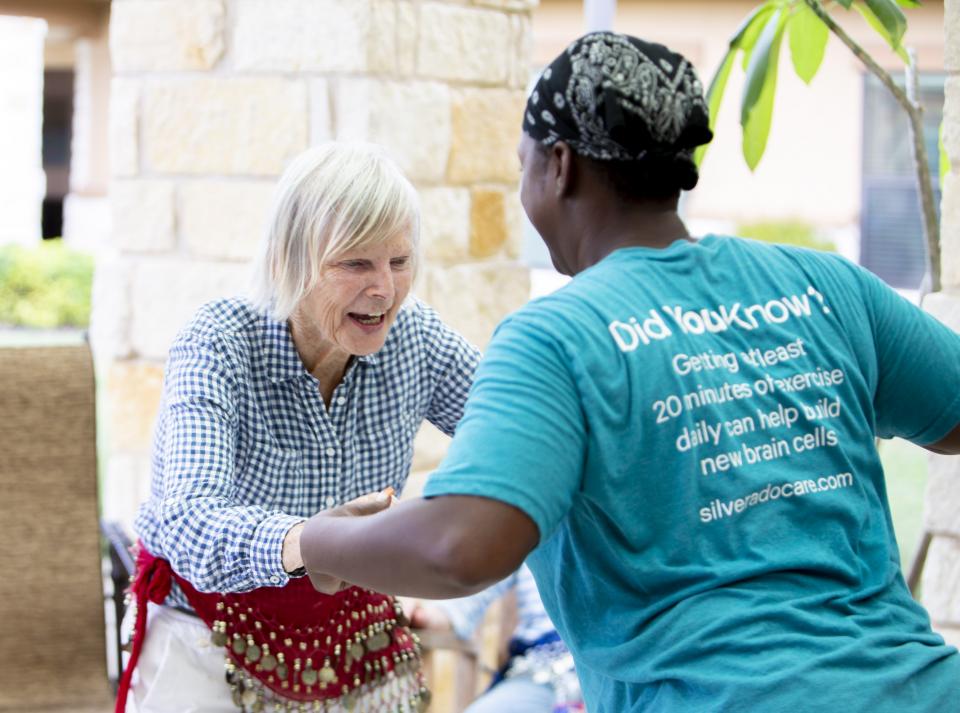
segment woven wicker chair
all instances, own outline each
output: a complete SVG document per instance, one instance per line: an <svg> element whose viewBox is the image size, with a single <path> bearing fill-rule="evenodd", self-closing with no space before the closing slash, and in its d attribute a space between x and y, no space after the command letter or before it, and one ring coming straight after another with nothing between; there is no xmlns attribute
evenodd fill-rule
<svg viewBox="0 0 960 713"><path fill-rule="evenodd" d="M0 669L0 711L89 713L112 710L106 667L103 596L97 502L94 376L89 348L84 342L62 346L0 348L0 543L0 639L5 656Z"/></svg>

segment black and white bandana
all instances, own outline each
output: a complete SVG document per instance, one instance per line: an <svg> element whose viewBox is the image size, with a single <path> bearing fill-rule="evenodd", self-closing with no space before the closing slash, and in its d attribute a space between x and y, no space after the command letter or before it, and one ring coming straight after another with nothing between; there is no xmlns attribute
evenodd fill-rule
<svg viewBox="0 0 960 713"><path fill-rule="evenodd" d="M709 112L701 84L693 67L685 58L661 45L647 42L631 36L609 32L595 32L577 39L545 69L528 99L523 122L523 131L546 146L562 139L578 154L598 160L639 160L652 153L663 155L690 154L694 148L710 141Z"/></svg>

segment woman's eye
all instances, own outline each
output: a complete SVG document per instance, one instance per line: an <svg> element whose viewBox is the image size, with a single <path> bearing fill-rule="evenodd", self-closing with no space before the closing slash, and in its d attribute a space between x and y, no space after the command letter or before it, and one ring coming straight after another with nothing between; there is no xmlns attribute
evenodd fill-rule
<svg viewBox="0 0 960 713"><path fill-rule="evenodd" d="M395 268L404 268L408 266L411 260L407 257L398 258L391 260L391 265Z"/></svg>

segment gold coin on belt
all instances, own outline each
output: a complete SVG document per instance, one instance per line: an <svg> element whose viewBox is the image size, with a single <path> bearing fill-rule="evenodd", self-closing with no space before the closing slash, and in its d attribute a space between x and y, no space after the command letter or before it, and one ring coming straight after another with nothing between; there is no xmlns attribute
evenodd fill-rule
<svg viewBox="0 0 960 713"><path fill-rule="evenodd" d="M382 631L374 634L367 640L367 647L370 651L377 652L389 646L390 642L389 634Z"/></svg>
<svg viewBox="0 0 960 713"><path fill-rule="evenodd" d="M432 697L431 692L425 688L421 688L419 695L419 699L417 709L419 713L424 713L429 707Z"/></svg>

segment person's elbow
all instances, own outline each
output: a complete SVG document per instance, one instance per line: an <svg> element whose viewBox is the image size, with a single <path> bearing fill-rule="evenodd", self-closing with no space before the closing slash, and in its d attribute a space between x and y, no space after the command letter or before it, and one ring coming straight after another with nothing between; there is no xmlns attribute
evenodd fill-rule
<svg viewBox="0 0 960 713"><path fill-rule="evenodd" d="M527 555L537 544L538 532L535 525L524 516L522 523L488 521L485 526L478 526L472 517L468 516L460 520L450 518L450 524L429 544L431 565L442 585L443 597L458 597L471 595L486 588L510 575L520 567Z"/></svg>
<svg viewBox="0 0 960 713"><path fill-rule="evenodd" d="M954 429L938 442L926 446L926 449L936 454L943 455L960 455L960 423Z"/></svg>
<svg viewBox="0 0 960 713"><path fill-rule="evenodd" d="M524 556L516 557L512 553L485 548L483 538L456 528L435 541L430 558L430 565L435 574L438 598L454 598L472 595L492 585L508 576L522 564Z"/></svg>

